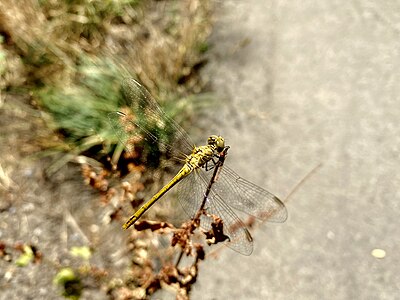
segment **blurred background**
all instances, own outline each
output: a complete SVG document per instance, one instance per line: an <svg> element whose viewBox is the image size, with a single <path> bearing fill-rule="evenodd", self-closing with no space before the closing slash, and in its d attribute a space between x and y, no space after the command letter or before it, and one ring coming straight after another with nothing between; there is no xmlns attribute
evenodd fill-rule
<svg viewBox="0 0 400 300"><path fill-rule="evenodd" d="M175 254L163 250L169 244L152 232L123 232L121 225L137 204L157 189L154 178L163 178L164 170L149 170L146 164L124 152L107 120L107 114L121 107L120 85L123 77L134 77L144 84L168 114L180 123L198 142L211 133L223 134L231 148L226 162L239 174L284 199L290 218L283 224L259 224L253 229L254 251L248 258L223 247L199 263L195 279L189 290L192 299L397 299L400 290L399 219L398 165L400 136L399 63L400 5L395 1L286 1L114 1L4 1L0 2L0 133L0 299L19 299L138 299L145 298L143 274L155 276L157 269L171 261ZM175 298L176 286L163 283L150 297L157 299ZM168 220L172 205L165 203L162 209L155 207L146 218Z"/></svg>

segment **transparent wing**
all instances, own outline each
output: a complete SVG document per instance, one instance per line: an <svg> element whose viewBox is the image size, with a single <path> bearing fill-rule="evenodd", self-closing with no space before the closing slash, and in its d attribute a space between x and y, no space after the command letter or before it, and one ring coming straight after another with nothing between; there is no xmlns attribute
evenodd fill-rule
<svg viewBox="0 0 400 300"><path fill-rule="evenodd" d="M214 183L212 187L216 194L220 195L230 206L238 210L253 216L263 221L276 222L284 222L287 218L287 211L284 203L271 193L239 176L231 169L228 166L224 165L220 173L219 180Z"/></svg>
<svg viewBox="0 0 400 300"><path fill-rule="evenodd" d="M144 86L132 78L123 80L122 88L126 103L129 108L132 115L128 114L123 114L131 119L131 123L135 126L136 131L133 135L134 139L140 136L147 141L157 143L161 151L169 153L175 156L180 156L183 154L189 155L193 148L193 144L190 138L182 128L174 121L168 117ZM120 131L119 135L126 139L126 135L132 136L132 131L127 132L124 126L116 130ZM110 118L112 125L118 127L116 117L122 113L110 114ZM125 134L120 132L125 130Z"/></svg>
<svg viewBox="0 0 400 300"><path fill-rule="evenodd" d="M285 205L276 196L264 189L242 178L226 165L223 165L218 177L212 186L211 191L208 197L206 206L208 214L213 214L221 218L224 224L224 234L228 235L230 241L225 244L236 251L245 255L250 255L253 248L252 238L245 225L233 211L233 208L253 216L263 221L278 222L284 222L287 218L287 211ZM205 192L213 174L213 169L208 171L203 168L195 171L183 180L178 187L178 198L185 212L191 217L196 214L203 200ZM201 227L206 230L210 230L213 219L203 215L201 218Z"/></svg>
<svg viewBox="0 0 400 300"><path fill-rule="evenodd" d="M208 196L207 202L205 207L208 214L212 214L219 217L223 220L223 233L229 237L229 241L226 241L225 244L232 249L244 255L251 255L253 248L253 244L251 236L248 230L241 220L213 189ZM213 170L206 171L204 168L193 172L181 181L178 186L178 199L186 214L192 218L196 215L201 205L204 198L208 183L212 176ZM214 220L211 216L201 215L200 222L202 228L207 231L211 230L211 225Z"/></svg>
<svg viewBox="0 0 400 300"><path fill-rule="evenodd" d="M186 177L182 179L177 188L178 192L177 196L180 203L184 211L190 218L194 218L200 207L204 197L207 187L208 183L201 177L196 173L202 172L199 170L195 170ZM203 229L209 230L209 228L205 228Z"/></svg>
<svg viewBox="0 0 400 300"><path fill-rule="evenodd" d="M250 234L245 225L226 203L222 199L221 197L212 190L211 190L208 201L207 213L215 215L219 217L223 220L223 233L229 237L229 241L225 242L225 245L234 250L244 255L250 255L253 250L253 240ZM207 223L212 223L212 219L208 218ZM203 220L204 224L207 220Z"/></svg>
<svg viewBox="0 0 400 300"><path fill-rule="evenodd" d="M146 139L146 136L143 136L142 131L138 129L137 125L133 121L133 116L129 117L130 116L121 112L112 112L108 114L109 120L113 128L115 133L120 141L125 146L127 151L134 152L135 145L139 144L141 142ZM151 139L150 142L154 143L154 140Z"/></svg>

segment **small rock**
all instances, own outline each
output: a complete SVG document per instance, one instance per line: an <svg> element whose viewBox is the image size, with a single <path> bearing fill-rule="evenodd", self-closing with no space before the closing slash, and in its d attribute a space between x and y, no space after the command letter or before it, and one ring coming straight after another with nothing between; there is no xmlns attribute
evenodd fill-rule
<svg viewBox="0 0 400 300"><path fill-rule="evenodd" d="M371 251L371 255L376 258L381 259L383 259L386 255L386 254L385 250L381 249L374 249Z"/></svg>

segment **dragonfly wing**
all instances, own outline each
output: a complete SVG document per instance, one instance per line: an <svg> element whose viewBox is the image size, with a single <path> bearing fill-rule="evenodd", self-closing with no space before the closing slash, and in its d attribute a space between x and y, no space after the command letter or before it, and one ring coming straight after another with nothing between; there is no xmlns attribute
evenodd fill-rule
<svg viewBox="0 0 400 300"><path fill-rule="evenodd" d="M287 211L283 202L273 194L239 176L231 169L228 166L224 165L220 173L219 180L213 185L213 189L232 207L238 210L246 213L264 221L275 222L284 222L287 218Z"/></svg>
<svg viewBox="0 0 400 300"><path fill-rule="evenodd" d="M193 144L190 138L181 126L178 125L175 121L168 117L144 86L132 78L123 80L122 89L127 106L130 108L133 115L133 122L140 134L147 140L157 143L163 152L170 152L174 153L179 152L185 154L190 154L193 148Z"/></svg>
<svg viewBox="0 0 400 300"><path fill-rule="evenodd" d="M207 183L197 174L200 170L195 170L190 174L182 179L179 184L178 191L178 199L183 209L187 215L191 218L193 218L199 210L207 188Z"/></svg>
<svg viewBox="0 0 400 300"><path fill-rule="evenodd" d="M119 140L125 147L129 152L134 152L134 146L136 145L144 139L140 131L132 120L128 118L128 116L123 113L119 112L112 112L108 114L109 121L112 127Z"/></svg>
<svg viewBox="0 0 400 300"><path fill-rule="evenodd" d="M215 221L211 215L213 215L221 218L223 222L223 233L229 237L229 241L225 242L226 245L232 249L244 255L251 255L253 248L252 237L241 220L238 217L224 202L218 194L216 194L212 189L208 196L205 208L208 215L202 215L200 219L200 224L203 229L208 231L212 228L211 225ZM206 171L203 168L198 170L195 170L181 181L178 188L178 198L186 214L192 218L196 215L203 201L208 184L214 170Z"/></svg>
<svg viewBox="0 0 400 300"><path fill-rule="evenodd" d="M253 240L250 233L247 229L245 225L229 206L225 203L221 197L212 190L211 191L208 198L208 206L206 206L206 210L208 214L212 214L219 217L223 220L223 233L229 237L229 240L225 244L225 245L238 252L244 255L250 255L253 250ZM208 223L206 224L211 224L214 220L208 216L207 220L202 221Z"/></svg>

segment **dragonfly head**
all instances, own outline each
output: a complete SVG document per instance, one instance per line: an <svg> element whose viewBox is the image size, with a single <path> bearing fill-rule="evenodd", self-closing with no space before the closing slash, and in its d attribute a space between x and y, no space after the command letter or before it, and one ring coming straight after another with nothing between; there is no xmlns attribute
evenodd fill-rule
<svg viewBox="0 0 400 300"><path fill-rule="evenodd" d="M225 145L224 138L220 136L214 135L213 135L208 138L208 145L210 145L215 146L217 151L220 152L225 148Z"/></svg>

